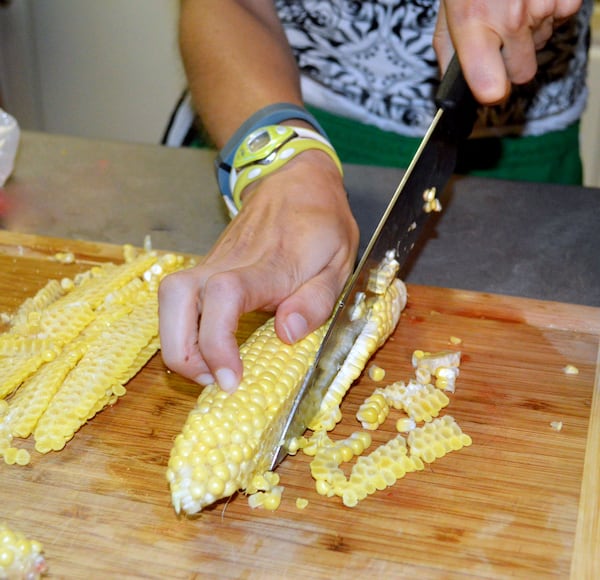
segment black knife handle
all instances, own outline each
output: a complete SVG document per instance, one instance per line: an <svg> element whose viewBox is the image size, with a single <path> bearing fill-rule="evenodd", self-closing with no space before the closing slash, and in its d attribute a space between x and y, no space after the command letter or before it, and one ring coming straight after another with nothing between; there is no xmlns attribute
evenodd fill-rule
<svg viewBox="0 0 600 580"><path fill-rule="evenodd" d="M435 97L436 105L445 111L445 116L449 117L447 125L457 139L466 139L472 131L476 118L478 105L464 77L458 58L455 53L441 81Z"/></svg>

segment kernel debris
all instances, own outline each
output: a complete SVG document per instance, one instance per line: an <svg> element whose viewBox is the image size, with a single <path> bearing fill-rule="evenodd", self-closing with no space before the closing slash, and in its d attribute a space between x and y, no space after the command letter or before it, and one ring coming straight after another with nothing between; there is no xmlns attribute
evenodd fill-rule
<svg viewBox="0 0 600 580"><path fill-rule="evenodd" d="M9 528L7 524L0 522L0 579L11 579L35 580L39 579L48 569L43 553L43 547L38 541L30 539L20 532Z"/></svg>

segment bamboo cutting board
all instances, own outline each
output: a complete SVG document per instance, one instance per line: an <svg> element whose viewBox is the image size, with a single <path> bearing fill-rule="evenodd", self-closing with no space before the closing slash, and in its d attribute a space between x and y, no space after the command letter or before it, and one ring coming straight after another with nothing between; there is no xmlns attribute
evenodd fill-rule
<svg viewBox="0 0 600 580"><path fill-rule="evenodd" d="M175 516L164 474L171 445L198 393L198 386L167 372L157 354L129 384L126 395L83 427L61 453L32 454L32 464L22 467L0 464L0 520L43 543L52 578L362 578L465 578L595 578L600 568L599 494L600 490L600 392L599 365L600 309L421 286L409 286L409 303L395 334L373 359L386 370L385 384L413 376L410 360L413 350L461 349L463 356L456 392L442 414L452 414L473 440L473 446L453 452L349 509L337 498L323 498L315 493L306 456L288 457L278 469L285 491L279 511L250 510L243 494L209 508L194 520ZM97 262L121 259L121 247L0 232L0 312L10 312L51 278L74 274ZM343 405L344 418L333 435L346 436L360 427L354 418L357 407L377 385L364 374L355 385ZM394 411L373 438L377 445L394 435ZM66 265L50 259L57 252L74 251L77 263ZM243 339L263 318L249 315L239 330ZM304 511L295 507L297 496L310 500ZM565 364L578 366L579 375L565 375ZM449 344L450 335L462 338L460 348ZM550 428L553 421L563 421L561 432Z"/></svg>

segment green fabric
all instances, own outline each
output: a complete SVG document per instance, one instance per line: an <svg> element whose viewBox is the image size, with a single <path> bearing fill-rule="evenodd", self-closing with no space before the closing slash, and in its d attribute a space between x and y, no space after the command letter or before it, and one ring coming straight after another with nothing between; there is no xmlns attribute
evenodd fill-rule
<svg viewBox="0 0 600 580"><path fill-rule="evenodd" d="M459 152L456 173L510 180L582 185L583 173L579 149L579 123L575 123L566 129L539 136L471 139L466 142ZM377 166L407 168L420 142L419 138L406 137L314 108L308 107L322 125L343 163ZM210 146L199 131L190 146L201 148Z"/></svg>
<svg viewBox="0 0 600 580"><path fill-rule="evenodd" d="M459 151L457 173L512 180L559 183L580 185L582 181L582 165L579 150L579 123L575 123L566 129L539 136L470 139ZM308 107L323 126L343 163L406 168L418 147L420 139L405 137L326 112L313 107Z"/></svg>

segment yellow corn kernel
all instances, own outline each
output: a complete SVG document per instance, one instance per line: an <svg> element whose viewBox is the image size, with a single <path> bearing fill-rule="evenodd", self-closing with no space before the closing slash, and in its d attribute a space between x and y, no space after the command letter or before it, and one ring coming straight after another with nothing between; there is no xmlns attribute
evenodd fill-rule
<svg viewBox="0 0 600 580"><path fill-rule="evenodd" d="M417 381L422 384L428 384L431 382L432 376L430 372L427 368L422 367L418 367L415 372L415 377Z"/></svg>
<svg viewBox="0 0 600 580"><path fill-rule="evenodd" d="M579 374L579 369L575 366L571 364L567 364L563 369L563 372L568 375L575 375Z"/></svg>
<svg viewBox="0 0 600 580"><path fill-rule="evenodd" d="M377 365L374 364L369 367L368 372L369 377L374 381L378 382L382 381L385 377L385 370Z"/></svg>
<svg viewBox="0 0 600 580"><path fill-rule="evenodd" d="M59 252L55 254L54 253L53 259L57 261L58 262L65 264L71 264L75 262L75 255L71 252Z"/></svg>
<svg viewBox="0 0 600 580"><path fill-rule="evenodd" d="M308 506L309 502L308 500L304 498L298 497L296 500L295 504L297 509L303 510L304 509Z"/></svg>
<svg viewBox="0 0 600 580"><path fill-rule="evenodd" d="M46 572L47 566L44 557L42 553L43 549L41 544L35 540L31 540L26 537L20 532L12 530L4 523L0 523L0 578L13 579L21 578L31 580L37 580Z"/></svg>
<svg viewBox="0 0 600 580"><path fill-rule="evenodd" d="M409 417L404 417L398 419L396 423L396 430L401 433L410 431L416 428L416 424L415 420Z"/></svg>
<svg viewBox="0 0 600 580"><path fill-rule="evenodd" d="M450 336L449 341L450 343L454 345L458 345L462 343L462 339L458 337L454 336Z"/></svg>
<svg viewBox="0 0 600 580"><path fill-rule="evenodd" d="M377 388L374 393L367 398L358 409L356 417L360 421L363 428L371 430L375 430L384 422L388 415L390 407L382 390Z"/></svg>

